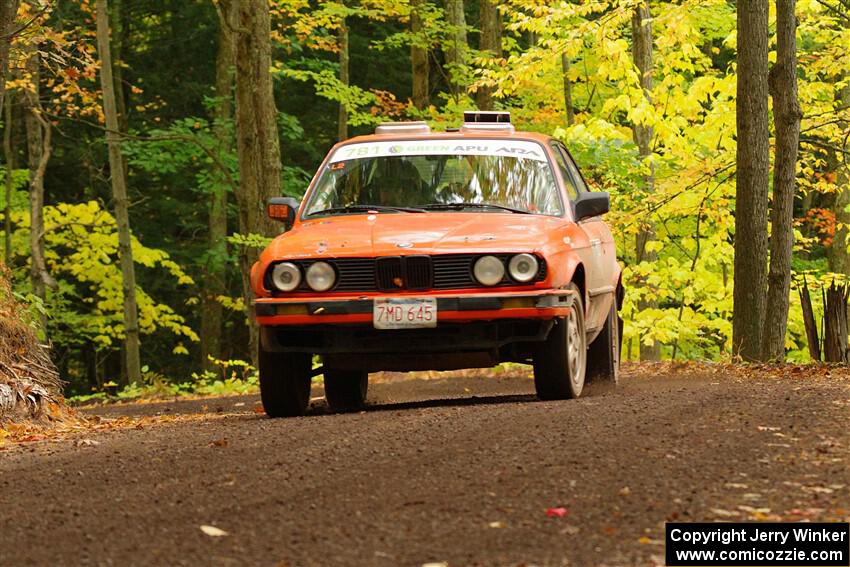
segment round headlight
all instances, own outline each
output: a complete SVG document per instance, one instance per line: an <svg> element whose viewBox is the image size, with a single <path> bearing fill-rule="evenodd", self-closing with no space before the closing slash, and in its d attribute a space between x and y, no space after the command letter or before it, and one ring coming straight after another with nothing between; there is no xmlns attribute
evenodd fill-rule
<svg viewBox="0 0 850 567"><path fill-rule="evenodd" d="M336 275L332 266L325 262L315 262L307 269L306 278L308 284L313 291L322 292L327 291L333 287L335 283Z"/></svg>
<svg viewBox="0 0 850 567"><path fill-rule="evenodd" d="M539 266L538 261L533 255L523 253L513 256L509 262L508 269L510 276L516 281L522 283L527 283L534 279L538 271Z"/></svg>
<svg viewBox="0 0 850 567"><path fill-rule="evenodd" d="M486 286L493 286L502 281L505 273L505 268L503 262L494 256L483 256L476 261L474 265L473 272L477 281Z"/></svg>
<svg viewBox="0 0 850 567"><path fill-rule="evenodd" d="M296 265L287 262L274 265L271 277L272 283L277 290L284 292L289 292L294 290L300 285L302 277L300 269Z"/></svg>

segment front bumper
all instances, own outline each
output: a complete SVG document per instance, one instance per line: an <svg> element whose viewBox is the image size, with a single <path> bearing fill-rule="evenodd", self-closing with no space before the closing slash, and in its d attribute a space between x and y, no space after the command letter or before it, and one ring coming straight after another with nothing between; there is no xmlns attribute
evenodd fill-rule
<svg viewBox="0 0 850 567"><path fill-rule="evenodd" d="M527 318L548 319L568 315L574 299L574 290L550 289L515 292L507 292L454 294L440 293L415 293L319 298L290 297L284 298L260 298L255 301L254 308L257 323L262 326L292 326L338 324L363 324L372 322L374 299L386 297L433 297L437 299L438 324L442 322L459 323L473 321L505 319L523 319Z"/></svg>

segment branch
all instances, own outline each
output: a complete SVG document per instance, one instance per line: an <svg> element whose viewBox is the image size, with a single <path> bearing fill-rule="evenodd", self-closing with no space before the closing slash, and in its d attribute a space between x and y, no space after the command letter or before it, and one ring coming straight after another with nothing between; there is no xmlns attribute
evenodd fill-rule
<svg viewBox="0 0 850 567"><path fill-rule="evenodd" d="M47 233L52 232L71 226L79 226L83 228L98 228L103 227L108 225L105 223L85 223L74 221L69 221L46 227L45 227L39 235L39 238L43 238Z"/></svg>
<svg viewBox="0 0 850 567"><path fill-rule="evenodd" d="M807 143L811 145L825 149L831 150L841 154L846 157L846 156L850 156L850 151L845 149L814 138L800 136L800 143Z"/></svg>
<svg viewBox="0 0 850 567"><path fill-rule="evenodd" d="M41 205L43 208L43 186L45 173L52 154L52 130L50 122L44 118L41 103L35 92L31 90L25 90L25 97L27 110L37 122L42 136L42 147L38 163L30 181L30 191L31 196L35 190L41 193ZM33 245L32 256L33 270L38 276L44 285L54 290L59 289L56 281L50 274L47 269L43 253L44 249L39 236L38 245ZM35 61L38 61L37 55Z"/></svg>
<svg viewBox="0 0 850 567"><path fill-rule="evenodd" d="M837 118L832 120L831 120L818 124L814 124L806 128L800 130L800 134L807 132L819 129L832 124L841 124L847 121L842 118Z"/></svg>
<svg viewBox="0 0 850 567"><path fill-rule="evenodd" d="M233 14L226 14L225 9L221 6L222 0L211 0L215 8L219 18L220 24L223 28L227 28L230 32L235 33L250 34L250 29L234 25L231 21L230 16Z"/></svg>
<svg viewBox="0 0 850 567"><path fill-rule="evenodd" d="M110 133L115 134L124 139L145 142L174 141L181 141L193 143L203 151L214 163L217 169L222 173L233 190L238 190L239 186L238 182L234 179L229 169L220 159L216 154L213 149L206 146L193 136L174 134L163 136L140 136L123 132L110 130L105 126L86 120L76 118L60 117L57 115L48 115L57 119L61 118L81 123L97 129L105 133Z"/></svg>
<svg viewBox="0 0 850 567"><path fill-rule="evenodd" d="M42 16L52 7L49 1L48 4L38 12L28 21L22 25L22 26L6 35L0 35L0 40L6 41L10 41L20 34L26 30Z"/></svg>
<svg viewBox="0 0 850 567"><path fill-rule="evenodd" d="M730 169L736 165L734 161L714 171L705 174L696 181L670 196L669 198L646 210L651 213L656 211L676 198L689 191L697 187L711 178ZM720 180L718 186L729 179L731 174Z"/></svg>
<svg viewBox="0 0 850 567"><path fill-rule="evenodd" d="M828 11L832 12L839 17L844 19L850 22L850 15L844 13L834 6L829 4L823 0L815 0L820 4L825 7ZM840 0L839 1L840 4L844 5Z"/></svg>
<svg viewBox="0 0 850 567"><path fill-rule="evenodd" d="M806 119L811 119L827 115L833 114L837 114L846 110L850 110L850 104L829 109L822 112L816 113L806 113Z"/></svg>
<svg viewBox="0 0 850 567"><path fill-rule="evenodd" d="M238 190L239 186L238 182L234 179L229 169L220 159L213 149L206 146L193 136L176 134L161 136L141 136L120 132L112 132L118 134L121 138L144 142L179 141L189 142L194 144L204 152L214 163L216 167L226 178L228 183L233 190ZM103 128L104 131L110 132L107 128Z"/></svg>

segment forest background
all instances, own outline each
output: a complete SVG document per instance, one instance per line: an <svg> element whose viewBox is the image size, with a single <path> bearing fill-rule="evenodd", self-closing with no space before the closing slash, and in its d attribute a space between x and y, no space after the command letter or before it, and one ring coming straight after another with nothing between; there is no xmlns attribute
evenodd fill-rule
<svg viewBox="0 0 850 567"><path fill-rule="evenodd" d="M3 0L9 67L4 79L0 252L17 300L25 303L72 396L114 390L251 387L253 353L243 274L260 247L278 228L262 219L266 195L301 196L326 151L338 140L372 131L380 121L425 119L435 128L458 126L464 109L509 110L518 129L549 133L565 142L593 188L612 193L612 211L607 218L615 233L626 286L624 360L710 360L730 359L809 361L811 357L798 291L803 280L813 292L814 313L822 313L821 287L850 275L850 168L850 6L843 0L658 1L416 0L97 0ZM765 302L744 301L746 288ZM257 164L271 155L272 168Z"/></svg>

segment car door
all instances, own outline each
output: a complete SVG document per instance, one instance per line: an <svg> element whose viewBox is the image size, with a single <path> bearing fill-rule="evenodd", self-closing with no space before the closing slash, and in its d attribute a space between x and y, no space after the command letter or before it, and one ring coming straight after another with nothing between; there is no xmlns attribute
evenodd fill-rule
<svg viewBox="0 0 850 567"><path fill-rule="evenodd" d="M585 266L587 297L586 316L588 333L592 340L604 324L616 291L614 278L616 273L616 250L613 235L602 217L590 217L576 223L587 238L587 246L576 250ZM571 200L578 198L581 194L589 191L583 177L567 149L560 142L554 142L556 157L568 194L572 191Z"/></svg>

